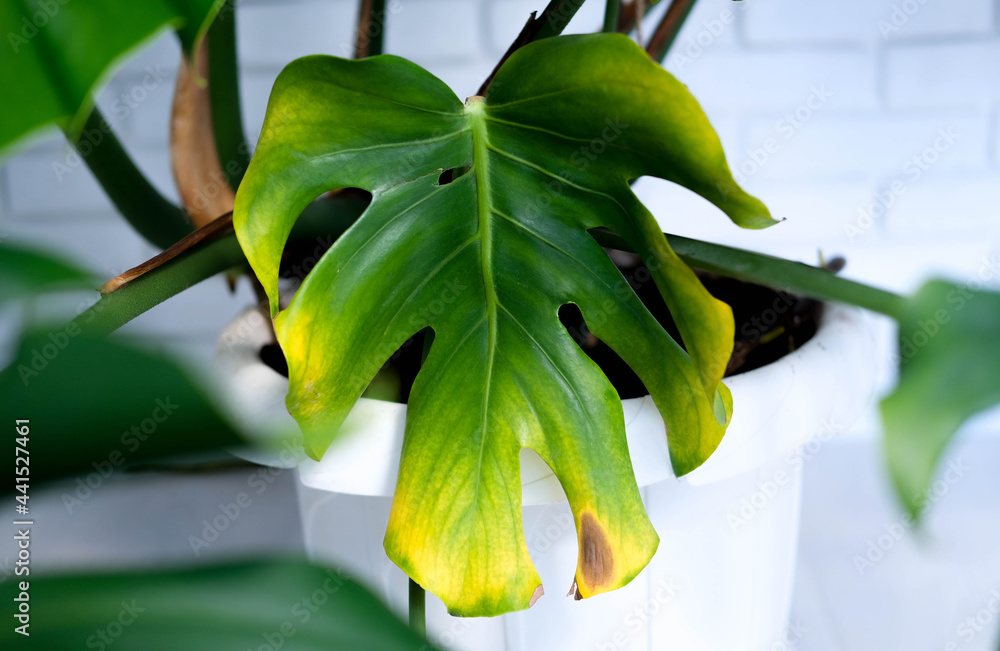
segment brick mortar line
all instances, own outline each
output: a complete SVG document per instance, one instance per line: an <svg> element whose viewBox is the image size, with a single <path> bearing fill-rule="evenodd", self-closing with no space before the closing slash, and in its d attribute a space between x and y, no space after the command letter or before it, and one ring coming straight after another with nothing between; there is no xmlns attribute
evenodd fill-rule
<svg viewBox="0 0 1000 651"><path fill-rule="evenodd" d="M989 111L990 117L990 123L987 130L987 137L989 146L989 150L987 160L991 168L995 169L1000 166L1000 104L995 103Z"/></svg>
<svg viewBox="0 0 1000 651"><path fill-rule="evenodd" d="M953 46L953 47L987 45L1000 45L1000 41L995 33L985 33L977 32L963 34L957 33L916 35L909 37L900 36L884 40L880 39L887 49Z"/></svg>

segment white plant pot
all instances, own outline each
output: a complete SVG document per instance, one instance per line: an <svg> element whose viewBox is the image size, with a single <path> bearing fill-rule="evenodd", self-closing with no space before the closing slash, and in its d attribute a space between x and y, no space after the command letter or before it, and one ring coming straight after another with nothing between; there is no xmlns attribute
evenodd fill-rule
<svg viewBox="0 0 1000 651"><path fill-rule="evenodd" d="M428 594L428 635L444 649L477 651L630 650L734 651L784 648L796 557L803 461L824 442L854 422L873 396L875 381L874 340L862 311L829 304L816 335L800 349L768 366L726 379L734 398L733 420L719 448L703 466L679 480L672 475L662 420L649 397L623 401L631 459L649 516L662 542L649 566L625 588L578 602L565 595L573 580L577 559L577 543L571 512L556 478L534 453L521 454L525 537L547 593L530 610L496 618L465 619L449 617L442 603ZM406 405L361 399L348 419L349 434L332 445L321 462L298 458L298 494L308 556L343 568L382 597L402 617L407 609L407 577L386 557L382 546L403 438ZM228 327L220 339L217 357L239 417L254 430L265 432L295 426L283 405L288 381L260 362L258 350L271 337L264 317L250 311ZM274 464L277 460L258 457L252 459Z"/></svg>

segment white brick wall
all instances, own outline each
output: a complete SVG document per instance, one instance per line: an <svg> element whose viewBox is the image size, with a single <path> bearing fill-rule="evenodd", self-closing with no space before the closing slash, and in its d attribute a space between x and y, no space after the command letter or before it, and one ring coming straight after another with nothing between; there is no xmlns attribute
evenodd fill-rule
<svg viewBox="0 0 1000 651"><path fill-rule="evenodd" d="M354 25L356 21L356 4L347 0L312 0L297 2L246 3L238 11L238 54L245 69L266 68L279 68L293 59L311 54L329 54L339 56L352 56Z"/></svg>
<svg viewBox="0 0 1000 651"><path fill-rule="evenodd" d="M869 43L882 40L951 37L994 33L994 17L995 3L991 0L852 0L834 3L817 0L746 0L746 38L752 44L796 43L811 46L823 43Z"/></svg>
<svg viewBox="0 0 1000 651"><path fill-rule="evenodd" d="M723 113L743 115L754 111L769 111L780 113L794 109L816 91L824 98L822 110L876 109L879 104L876 69L876 62L862 50L837 47L812 50L807 49L747 51L740 47L713 46L698 56L690 56L683 44L667 61L667 68L686 83L711 116ZM739 101L734 103L733 97L740 97Z"/></svg>
<svg viewBox="0 0 1000 651"><path fill-rule="evenodd" d="M816 251L850 253L847 274L888 286L909 287L929 273L970 274L969 251L997 251L1000 240L1000 43L997 0L743 0L700 0L666 64L699 97L721 136L732 165L785 222L766 232L741 232L704 201L666 183L644 180L638 190L668 230L815 261ZM0 170L0 233L61 247L105 276L137 263L153 252L119 219L86 168L76 168L58 178L53 163L65 163L67 150L55 134L24 150ZM473 93L532 11L543 9L546 0L396 0L390 2L387 51L413 58L446 81L461 98ZM243 105L248 136L257 139L272 81L290 59L311 53L346 54L352 46L357 4L351 0L245 0L238 10ZM166 149L169 108L179 52L173 35L164 32L124 64L101 95L100 103L140 166L166 195L174 197ZM249 297L231 298L221 283L205 284L192 299L178 298L141 319L134 327L179 337L191 334L191 322L207 320L213 327ZM940 128L960 134L914 177L906 165L933 145ZM567 31L591 31L602 22L603 2L589 0ZM864 210L874 217L860 236L847 237ZM772 138L778 149L761 161L759 147ZM137 91L150 73L158 79L152 91ZM902 179L902 191L893 192L893 182ZM912 251L905 263L892 258Z"/></svg>
<svg viewBox="0 0 1000 651"><path fill-rule="evenodd" d="M886 63L886 98L890 106L912 108L950 108L968 106L994 106L1000 98L1000 41L975 39L967 42L957 42L905 45L889 48Z"/></svg>

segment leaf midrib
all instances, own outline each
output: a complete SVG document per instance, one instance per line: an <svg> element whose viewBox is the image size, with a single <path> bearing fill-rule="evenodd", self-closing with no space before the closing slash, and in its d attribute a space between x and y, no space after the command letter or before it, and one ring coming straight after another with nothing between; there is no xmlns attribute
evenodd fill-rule
<svg viewBox="0 0 1000 651"><path fill-rule="evenodd" d="M489 157L489 150L483 98L475 97L468 100L465 109L470 121L473 143L473 153L472 172L476 180L478 233L481 241L481 270L485 293L485 309L488 326L487 360L481 421L481 440L476 472L477 482L472 504L473 512L478 514L478 495L481 482L483 457L486 449L487 423L489 409L492 377L496 350L498 301L493 276L492 244L493 212L490 200Z"/></svg>

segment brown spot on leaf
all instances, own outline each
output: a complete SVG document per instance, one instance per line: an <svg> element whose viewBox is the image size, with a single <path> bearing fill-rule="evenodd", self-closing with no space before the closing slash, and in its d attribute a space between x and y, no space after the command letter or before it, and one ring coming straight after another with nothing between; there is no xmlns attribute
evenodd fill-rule
<svg viewBox="0 0 1000 651"><path fill-rule="evenodd" d="M583 512L581 519L579 553L579 572L587 587L592 590L609 584L612 580L614 567L614 556L606 535L594 516L588 512Z"/></svg>
<svg viewBox="0 0 1000 651"><path fill-rule="evenodd" d="M533 606L537 602L540 597L544 595L544 590L542 585L540 583L535 589L530 599L529 604L529 608Z"/></svg>

